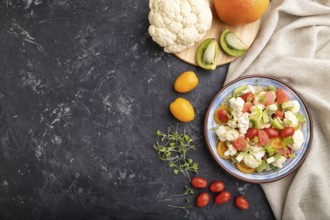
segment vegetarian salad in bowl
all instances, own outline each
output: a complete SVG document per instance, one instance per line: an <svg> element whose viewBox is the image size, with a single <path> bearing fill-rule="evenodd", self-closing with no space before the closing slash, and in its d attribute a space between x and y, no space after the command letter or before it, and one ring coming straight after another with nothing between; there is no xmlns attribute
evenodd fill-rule
<svg viewBox="0 0 330 220"><path fill-rule="evenodd" d="M310 115L301 97L294 89L277 79L271 77L255 76L248 76L237 80L224 87L218 94L213 101L207 113L205 123L205 135L207 144L212 154L218 163L228 172L236 177L249 182L270 182L284 177L290 173L299 166L305 157L309 149L312 136L311 121Z"/></svg>

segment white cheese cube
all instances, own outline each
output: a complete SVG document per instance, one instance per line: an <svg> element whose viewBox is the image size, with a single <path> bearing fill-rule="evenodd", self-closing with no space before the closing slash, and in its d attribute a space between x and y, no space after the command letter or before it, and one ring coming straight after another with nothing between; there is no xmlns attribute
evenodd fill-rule
<svg viewBox="0 0 330 220"><path fill-rule="evenodd" d="M270 164L274 162L275 160L276 162L276 159L274 155L273 157L267 158L266 161L269 165Z"/></svg>

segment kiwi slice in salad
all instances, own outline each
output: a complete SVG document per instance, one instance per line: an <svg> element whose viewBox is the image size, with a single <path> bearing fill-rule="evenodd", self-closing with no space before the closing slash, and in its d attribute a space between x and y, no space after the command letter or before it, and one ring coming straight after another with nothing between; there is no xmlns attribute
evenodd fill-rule
<svg viewBox="0 0 330 220"><path fill-rule="evenodd" d="M215 70L217 66L217 62L219 53L219 49L218 42L214 39L210 38L203 41L199 47L197 53L197 62L200 67L207 70Z"/></svg>
<svg viewBox="0 0 330 220"><path fill-rule="evenodd" d="M227 29L225 29L222 33L220 37L220 44L222 48L227 54L235 57L242 56L246 51L248 47L233 33Z"/></svg>

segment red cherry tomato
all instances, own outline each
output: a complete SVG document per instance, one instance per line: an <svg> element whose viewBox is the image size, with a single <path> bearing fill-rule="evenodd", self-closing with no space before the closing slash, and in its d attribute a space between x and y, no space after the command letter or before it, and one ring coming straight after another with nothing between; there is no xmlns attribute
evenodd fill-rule
<svg viewBox="0 0 330 220"><path fill-rule="evenodd" d="M210 201L210 197L208 193L204 192L200 194L199 194L196 200L196 205L202 208L202 207L206 207L204 206L208 205L209 201Z"/></svg>
<svg viewBox="0 0 330 220"><path fill-rule="evenodd" d="M231 193L227 191L223 191L216 195L214 199L215 203L220 205L221 204L227 203L230 199L231 197Z"/></svg>
<svg viewBox="0 0 330 220"><path fill-rule="evenodd" d="M249 128L251 129L248 129L246 134L244 135L252 141L254 138L254 137L258 136L258 129L253 128Z"/></svg>
<svg viewBox="0 0 330 220"><path fill-rule="evenodd" d="M245 112L249 112L251 108L253 105L251 102L246 102L243 107L243 108L242 112L245 113Z"/></svg>
<svg viewBox="0 0 330 220"><path fill-rule="evenodd" d="M205 188L207 185L207 180L203 178L199 177L194 177L191 182L192 186L196 188Z"/></svg>
<svg viewBox="0 0 330 220"><path fill-rule="evenodd" d="M249 203L246 198L243 197L243 195L239 196L237 196L235 200L235 203L237 207L243 210L247 210L249 207Z"/></svg>
<svg viewBox="0 0 330 220"><path fill-rule="evenodd" d="M293 136L294 132L295 134L295 129L291 127L285 127L285 128L281 130L279 135L280 135L281 138L285 138L288 137Z"/></svg>
<svg viewBox="0 0 330 220"><path fill-rule="evenodd" d="M258 143L260 146L264 146L265 145L269 142L269 138L267 134L264 130L259 130L258 133Z"/></svg>
<svg viewBox="0 0 330 220"><path fill-rule="evenodd" d="M232 143L233 147L239 151L240 151L246 148L247 147L247 143L244 137L241 136L236 139L232 141Z"/></svg>
<svg viewBox="0 0 330 220"><path fill-rule="evenodd" d="M279 136L279 131L273 128L266 128L265 131L267 134L269 138L275 138Z"/></svg>
<svg viewBox="0 0 330 220"><path fill-rule="evenodd" d="M271 91L268 91L266 94L265 103L263 103L267 106L273 104L274 104L276 97L276 96L275 92Z"/></svg>
<svg viewBox="0 0 330 220"><path fill-rule="evenodd" d="M274 117L279 117L277 118L283 119L284 118L284 114L282 110L277 110L274 115Z"/></svg>
<svg viewBox="0 0 330 220"><path fill-rule="evenodd" d="M210 191L213 192L220 192L224 190L225 188L225 186L223 182L221 181L217 181L213 182L210 186Z"/></svg>
<svg viewBox="0 0 330 220"><path fill-rule="evenodd" d="M224 123L227 123L229 119L229 117L227 111L224 109L221 108L219 109L217 114L219 119Z"/></svg>
<svg viewBox="0 0 330 220"><path fill-rule="evenodd" d="M278 88L276 92L277 102L279 104L283 104L281 103L286 102L290 100L288 96L284 90L280 88L279 89Z"/></svg>
<svg viewBox="0 0 330 220"><path fill-rule="evenodd" d="M240 97L246 102L253 102L254 100L254 96L252 92L249 92L244 94Z"/></svg>

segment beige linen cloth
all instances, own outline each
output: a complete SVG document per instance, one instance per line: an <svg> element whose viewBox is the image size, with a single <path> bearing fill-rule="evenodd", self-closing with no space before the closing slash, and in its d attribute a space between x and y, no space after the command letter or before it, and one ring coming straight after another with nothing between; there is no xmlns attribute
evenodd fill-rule
<svg viewBox="0 0 330 220"><path fill-rule="evenodd" d="M258 36L246 55L230 64L229 70L226 80L228 82L242 75L260 74L278 77L293 86L305 99L313 117L314 137L310 152L302 166L296 172L281 180L271 183L261 185L273 210L276 219L297 219L330 220L330 0L273 0L263 20Z"/></svg>

